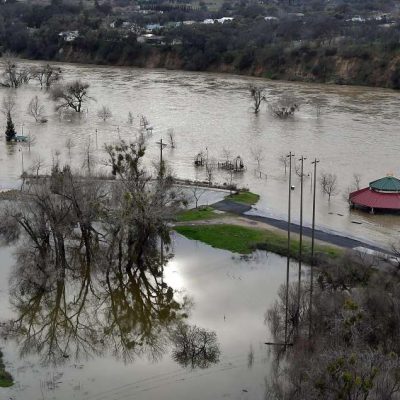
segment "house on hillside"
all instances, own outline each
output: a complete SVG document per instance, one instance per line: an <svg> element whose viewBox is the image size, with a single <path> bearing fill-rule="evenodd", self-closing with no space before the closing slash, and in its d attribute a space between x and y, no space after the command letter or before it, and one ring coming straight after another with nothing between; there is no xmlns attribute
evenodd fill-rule
<svg viewBox="0 0 400 400"><path fill-rule="evenodd" d="M67 42L71 42L75 40L79 35L79 31L75 30L76 31L68 31L60 32L59 35L63 40Z"/></svg>

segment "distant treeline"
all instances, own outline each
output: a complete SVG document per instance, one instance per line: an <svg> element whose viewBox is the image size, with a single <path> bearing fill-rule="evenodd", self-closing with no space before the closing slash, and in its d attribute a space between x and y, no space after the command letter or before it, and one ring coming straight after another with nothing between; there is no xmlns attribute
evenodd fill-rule
<svg viewBox="0 0 400 400"><path fill-rule="evenodd" d="M224 4L218 12L197 9L189 5L173 5L154 2L147 7L148 13L135 13L117 14L109 4L96 2L93 8L86 8L82 4L68 5L58 0L46 6L7 2L0 4L0 51L12 51L26 58L106 64L131 65L145 67L162 67L204 71L219 71L246 74L270 78L378 86L400 88L400 21L395 14L378 12L379 1L366 11L366 3L354 1L343 4L328 2L330 8L322 7L323 1L295 7L282 2L282 8L277 7L276 3L257 4L244 2ZM149 23L165 25L169 22L189 20L201 21L206 18L220 18L233 15L235 21L225 23L184 25L173 29L162 29L153 33L164 36L158 44L137 43L137 32L111 28L108 22L119 19L143 27ZM80 31L76 39L67 41L60 35L60 31ZM356 16L350 5L357 5L363 12L362 17ZM387 0L382 10L392 3ZM151 12L157 10L164 13Z"/></svg>

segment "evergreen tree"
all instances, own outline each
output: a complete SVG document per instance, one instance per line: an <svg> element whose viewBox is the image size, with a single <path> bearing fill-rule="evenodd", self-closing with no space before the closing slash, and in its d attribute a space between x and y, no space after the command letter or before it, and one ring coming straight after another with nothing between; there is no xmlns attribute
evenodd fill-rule
<svg viewBox="0 0 400 400"><path fill-rule="evenodd" d="M8 112L7 115L7 123L5 135L6 135L6 139L7 141L11 141L16 135L16 133L13 121L12 120L10 112Z"/></svg>

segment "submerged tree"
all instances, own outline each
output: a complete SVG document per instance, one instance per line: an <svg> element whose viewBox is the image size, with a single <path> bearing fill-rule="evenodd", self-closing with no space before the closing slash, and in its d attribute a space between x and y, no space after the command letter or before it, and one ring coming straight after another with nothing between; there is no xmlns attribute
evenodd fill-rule
<svg viewBox="0 0 400 400"><path fill-rule="evenodd" d="M14 88L18 88L23 84L28 83L31 77L31 72L28 68L24 67L20 67L17 62L16 56L10 53L5 53L2 58L1 62L3 69L3 80L2 85L7 87Z"/></svg>
<svg viewBox="0 0 400 400"><path fill-rule="evenodd" d="M71 109L78 113L82 111L82 104L90 99L88 95L89 83L83 82L80 80L75 80L75 81L62 85L58 85L54 87L51 91L51 97L56 103L56 110Z"/></svg>
<svg viewBox="0 0 400 400"><path fill-rule="evenodd" d="M264 88L255 85L251 85L249 89L250 93L250 96L253 103L253 106L252 106L254 113L258 113L260 109L262 102L266 101L266 92Z"/></svg>
<svg viewBox="0 0 400 400"><path fill-rule="evenodd" d="M283 119L293 116L295 112L299 110L299 103L297 99L290 95L282 95L278 100L273 103L269 104L269 109L272 114L277 117Z"/></svg>
<svg viewBox="0 0 400 400"><path fill-rule="evenodd" d="M97 114L99 118L103 120L104 122L108 119L112 117L112 113L110 108L107 106L104 105L99 109Z"/></svg>
<svg viewBox="0 0 400 400"><path fill-rule="evenodd" d="M62 73L61 68L56 67L46 64L47 65L42 65L32 71L33 78L37 79L42 90L43 87L49 90L51 86L62 78Z"/></svg>
<svg viewBox="0 0 400 400"><path fill-rule="evenodd" d="M320 179L320 185L322 193L328 195L328 201L330 201L331 197L332 196L336 195L338 193L337 182L337 177L335 174L329 173L322 173Z"/></svg>
<svg viewBox="0 0 400 400"><path fill-rule="evenodd" d="M44 107L41 103L38 97L39 96L34 96L29 102L27 110L28 114L34 118L36 122L45 122L46 120L44 117Z"/></svg>
<svg viewBox="0 0 400 400"><path fill-rule="evenodd" d="M12 120L11 114L9 111L7 114L7 122L5 134L6 136L6 141L10 141L15 138L16 134L16 133L13 121Z"/></svg>

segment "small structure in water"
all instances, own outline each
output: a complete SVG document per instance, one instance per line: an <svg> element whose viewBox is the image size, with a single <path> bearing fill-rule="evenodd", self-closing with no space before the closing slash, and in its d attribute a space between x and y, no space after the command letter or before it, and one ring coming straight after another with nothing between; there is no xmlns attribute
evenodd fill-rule
<svg viewBox="0 0 400 400"><path fill-rule="evenodd" d="M371 182L368 187L349 193L349 202L351 207L369 210L372 214L379 210L385 212L400 212L400 180L392 176L387 176Z"/></svg>
<svg viewBox="0 0 400 400"><path fill-rule="evenodd" d="M201 152L199 153L195 156L194 163L195 166L204 166L205 162L204 158L204 154Z"/></svg>
<svg viewBox="0 0 400 400"><path fill-rule="evenodd" d="M238 156L232 161L229 160L221 162L218 162L218 168L223 169L225 169L229 171L237 172L241 172L245 171L245 167L242 158Z"/></svg>

